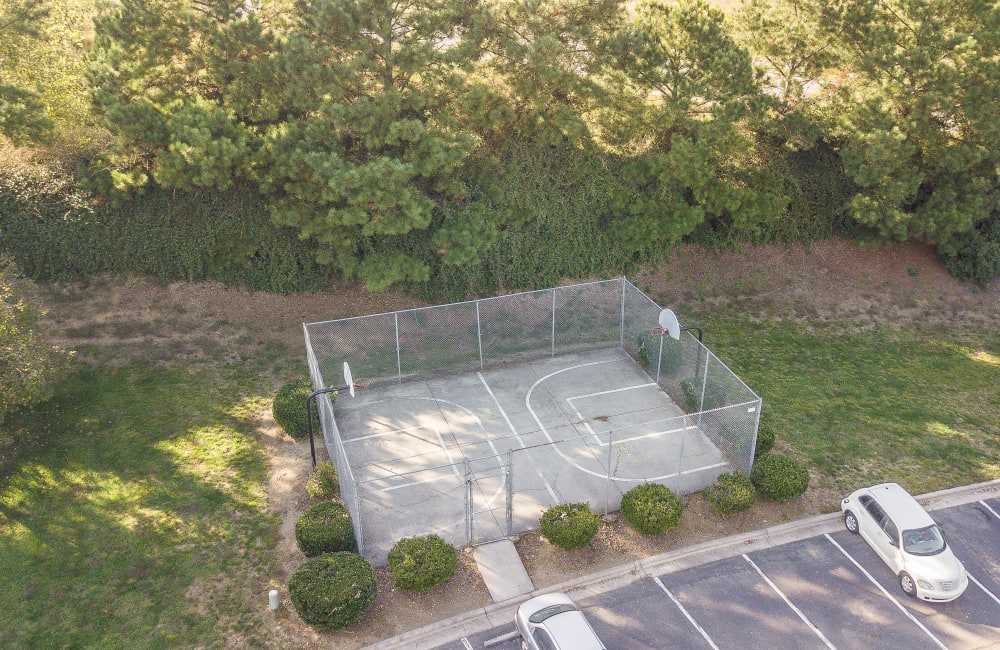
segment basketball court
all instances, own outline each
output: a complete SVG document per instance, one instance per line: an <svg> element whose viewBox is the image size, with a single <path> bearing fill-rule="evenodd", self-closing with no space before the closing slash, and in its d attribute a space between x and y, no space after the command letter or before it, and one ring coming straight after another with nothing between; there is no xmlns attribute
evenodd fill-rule
<svg viewBox="0 0 1000 650"><path fill-rule="evenodd" d="M547 358L522 364L385 387L356 390L353 398L343 393L334 403L335 416L357 489L367 550L381 561L396 540L407 536L435 533L458 545L482 542L537 528L542 510L557 503L587 502L595 512L618 510L622 493L646 481L664 484L680 495L701 489L732 468L698 426L699 414L687 415L621 347Z"/></svg>
<svg viewBox="0 0 1000 650"><path fill-rule="evenodd" d="M400 311L304 324L307 355L324 442L339 471L342 497L351 514L360 553L381 565L394 543L403 537L435 533L458 546L476 545L537 529L544 509L557 504L586 502L594 512L616 512L625 491L649 481L665 485L680 496L708 487L725 471L751 472L761 399L701 342L701 328L681 325L672 311L658 305L624 277Z"/></svg>

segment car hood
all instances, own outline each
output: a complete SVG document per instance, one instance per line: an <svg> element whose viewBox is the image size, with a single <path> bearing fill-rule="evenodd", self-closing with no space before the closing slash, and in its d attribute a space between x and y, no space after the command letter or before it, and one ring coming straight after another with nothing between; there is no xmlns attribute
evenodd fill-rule
<svg viewBox="0 0 1000 650"><path fill-rule="evenodd" d="M941 553L929 556L921 556L906 554L904 560L905 570L915 578L931 581L950 581L959 582L965 577L965 570L963 565L947 546Z"/></svg>

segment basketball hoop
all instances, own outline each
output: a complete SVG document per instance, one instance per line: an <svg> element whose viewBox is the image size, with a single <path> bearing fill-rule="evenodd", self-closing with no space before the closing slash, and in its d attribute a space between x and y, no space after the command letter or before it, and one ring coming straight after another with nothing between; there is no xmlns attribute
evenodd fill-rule
<svg viewBox="0 0 1000 650"><path fill-rule="evenodd" d="M660 313L658 320L659 328L660 332L658 336L668 335L675 340L679 340L681 329L678 319L671 309L665 308Z"/></svg>

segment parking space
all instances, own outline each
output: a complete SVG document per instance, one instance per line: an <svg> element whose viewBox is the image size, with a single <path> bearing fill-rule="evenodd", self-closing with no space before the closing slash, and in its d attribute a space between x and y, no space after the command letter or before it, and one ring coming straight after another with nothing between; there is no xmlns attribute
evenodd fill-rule
<svg viewBox="0 0 1000 650"><path fill-rule="evenodd" d="M988 499L932 512L957 556L963 561L970 576L970 585L961 597L950 603L927 603L904 595L895 576L860 537L843 530L644 579L615 590L587 596L577 595L577 601L608 648L627 649L681 647L749 650L755 648L943 648L959 650L1000 646L1000 499ZM486 648L513 649L519 646L511 623L440 647L455 650Z"/></svg>

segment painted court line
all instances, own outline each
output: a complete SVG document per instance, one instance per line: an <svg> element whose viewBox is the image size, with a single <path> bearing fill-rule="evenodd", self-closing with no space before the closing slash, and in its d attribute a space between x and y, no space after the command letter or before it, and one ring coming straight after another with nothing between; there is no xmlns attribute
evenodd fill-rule
<svg viewBox="0 0 1000 650"><path fill-rule="evenodd" d="M641 384L592 393L578 395L566 398L567 403L577 418L579 422L595 440L596 444L602 447L606 447L610 444L623 444L631 441L673 433L682 432L695 427L684 426L680 428L658 431L641 435L617 439L612 443L602 442L598 433L594 431L589 422L585 418L575 403L578 400L584 400L599 396L652 387L658 387L657 383L645 383ZM686 416L676 416L678 417L666 418L617 428L612 431L623 431L630 428L635 428L675 420L686 420Z"/></svg>
<svg viewBox="0 0 1000 650"><path fill-rule="evenodd" d="M725 464L721 463L698 468L661 476L649 476L639 479L622 478L617 476L608 477L608 471L596 472L580 465L562 451L555 443L552 448L564 462L586 474L603 479L626 483L642 483L660 481L686 474L690 474L714 467L718 467ZM540 385L559 374L570 371L611 362L607 361L594 361L554 371L538 379L528 390L528 394L524 396L524 406L535 420L539 430L551 444L556 442L538 414L531 405L531 396ZM593 452L588 444L587 448L599 466L602 462Z"/></svg>
<svg viewBox="0 0 1000 650"><path fill-rule="evenodd" d="M711 647L715 650L720 650L714 642L703 628L699 625L688 611L683 606L663 583L659 577L653 577L654 581L669 598Z"/></svg>
<svg viewBox="0 0 1000 650"><path fill-rule="evenodd" d="M344 444L376 438L383 436L392 435L422 429L433 429L440 436L436 426L432 427L425 425L417 425L415 426L389 430L383 432L371 434L346 439L342 440Z"/></svg>
<svg viewBox="0 0 1000 650"><path fill-rule="evenodd" d="M860 571L868 578L868 580L878 588L886 598L890 600L900 611L923 631L937 646L943 650L948 650L946 646L918 620L894 597L838 543L828 534L824 533L824 537L829 541Z"/></svg>
<svg viewBox="0 0 1000 650"><path fill-rule="evenodd" d="M981 500L977 502L984 507L990 512L993 516L1000 520L1000 515L991 507L984 501Z"/></svg>
<svg viewBox="0 0 1000 650"><path fill-rule="evenodd" d="M428 430L433 431L438 441L439 448L444 452L455 476L461 478L450 450L444 440L437 425L416 425L416 426L387 431L379 433L362 436L342 441L346 444L348 442L362 441L383 436L392 435L418 430ZM389 491L408 486L429 482L433 482L439 479L428 481L419 481L408 483L402 486L388 488L378 491ZM430 441L420 439L421 441L430 444Z"/></svg>
<svg viewBox="0 0 1000 650"><path fill-rule="evenodd" d="M509 418L505 410L502 406L481 372L477 372L477 376L499 410L509 429L523 449L526 447L525 443ZM531 455L526 449L523 453L527 454L530 461L536 473L542 481L554 504L559 504L560 500ZM493 444L491 439L490 445L492 448Z"/></svg>
<svg viewBox="0 0 1000 650"><path fill-rule="evenodd" d="M804 623L821 639L826 646L832 650L836 650L835 646L828 640L825 636L805 615L800 609L793 604L790 600L764 572L746 554L742 554L743 558L757 573L781 598Z"/></svg>

